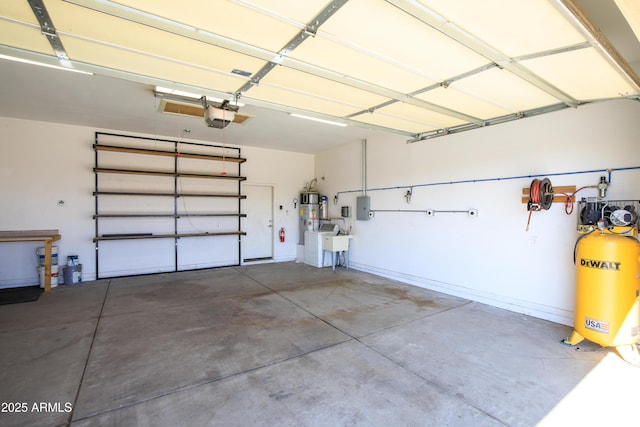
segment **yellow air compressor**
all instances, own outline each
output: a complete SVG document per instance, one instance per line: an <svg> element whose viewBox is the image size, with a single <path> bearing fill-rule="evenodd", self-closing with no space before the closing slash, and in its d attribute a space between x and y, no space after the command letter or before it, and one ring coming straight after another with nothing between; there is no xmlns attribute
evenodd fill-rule
<svg viewBox="0 0 640 427"><path fill-rule="evenodd" d="M620 346L631 346L636 354L638 340L640 333L640 314L638 297L640 290L640 242L634 237L615 233L615 229L595 230L579 238L576 247L575 259L576 263L576 305L573 334L563 342L568 345L574 345L585 339L606 347L617 347L621 356Z"/></svg>

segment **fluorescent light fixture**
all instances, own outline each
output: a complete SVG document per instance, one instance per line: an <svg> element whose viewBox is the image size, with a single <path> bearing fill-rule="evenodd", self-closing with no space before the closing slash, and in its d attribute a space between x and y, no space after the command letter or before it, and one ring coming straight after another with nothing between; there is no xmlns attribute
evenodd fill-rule
<svg viewBox="0 0 640 427"><path fill-rule="evenodd" d="M295 113L290 113L290 116L305 119L314 121L327 124L343 127L344 127L348 126L346 125L348 124L339 122L327 120L314 117L302 115Z"/></svg>
<svg viewBox="0 0 640 427"><path fill-rule="evenodd" d="M50 64L36 61L29 60L27 59L0 54L0 59L4 59L27 64L62 70L79 73L82 74L93 75L93 73L71 68L60 66Z"/></svg>
<svg viewBox="0 0 640 427"><path fill-rule="evenodd" d="M162 94L173 95L189 98L196 100L198 100L204 95L191 92L174 89L158 86L155 87L155 92ZM214 97L206 96L207 101L215 102L220 104L225 100L223 99ZM234 100L229 100L230 104L235 106L242 107L246 104L237 102Z"/></svg>

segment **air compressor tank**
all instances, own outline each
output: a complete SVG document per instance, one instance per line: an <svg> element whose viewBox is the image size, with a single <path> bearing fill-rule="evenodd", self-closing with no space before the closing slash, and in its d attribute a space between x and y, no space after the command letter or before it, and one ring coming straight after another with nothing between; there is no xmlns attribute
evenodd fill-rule
<svg viewBox="0 0 640 427"><path fill-rule="evenodd" d="M638 296L640 289L640 242L633 237L597 230L580 238L576 245L576 305L574 323L574 330L570 338L564 341L567 345L574 345L585 339L606 347L634 346L638 341L640 330L640 314Z"/></svg>

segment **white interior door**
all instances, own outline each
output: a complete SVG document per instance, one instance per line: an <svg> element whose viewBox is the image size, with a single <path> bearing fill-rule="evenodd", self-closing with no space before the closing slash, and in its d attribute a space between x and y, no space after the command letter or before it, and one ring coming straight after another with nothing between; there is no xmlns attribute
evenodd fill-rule
<svg viewBox="0 0 640 427"><path fill-rule="evenodd" d="M244 202L246 218L243 218L243 229L247 234L242 238L243 246L243 262L272 259L273 255L273 240L274 236L273 219L273 187L264 185L255 185L245 184L243 188L243 192L247 197Z"/></svg>

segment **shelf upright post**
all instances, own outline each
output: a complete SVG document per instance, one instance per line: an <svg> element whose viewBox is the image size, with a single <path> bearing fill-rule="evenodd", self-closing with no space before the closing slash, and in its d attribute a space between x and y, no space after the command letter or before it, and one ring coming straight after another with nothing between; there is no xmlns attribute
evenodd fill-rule
<svg viewBox="0 0 640 427"><path fill-rule="evenodd" d="M99 191L98 184L98 174L94 172L94 191L95 207L94 207L96 218L94 221L95 225L95 236L98 237L99 235L99 226L98 213L99 215L98 201L99 197L98 192ZM96 276L96 280L100 280L99 269L99 242L96 238L95 245L95 260ZM98 150L94 150L94 156L95 168L98 169ZM94 137L94 144L98 146L98 132L95 132Z"/></svg>
<svg viewBox="0 0 640 427"><path fill-rule="evenodd" d="M241 181L238 181L238 221L238 232L242 231L241 216L241 192L242 190ZM241 236L242 235L238 234L238 266L240 266L242 258L241 255ZM238 176L242 176L241 171L241 162L238 162ZM241 158L241 150L242 149L238 148L238 157Z"/></svg>
<svg viewBox="0 0 640 427"><path fill-rule="evenodd" d="M178 269L178 247L179 237L177 237L178 232L178 178L178 168L179 146L179 141L174 141L174 170L175 174L174 179L174 198L173 196L174 204L174 233L176 237L174 237L174 269L177 273Z"/></svg>

